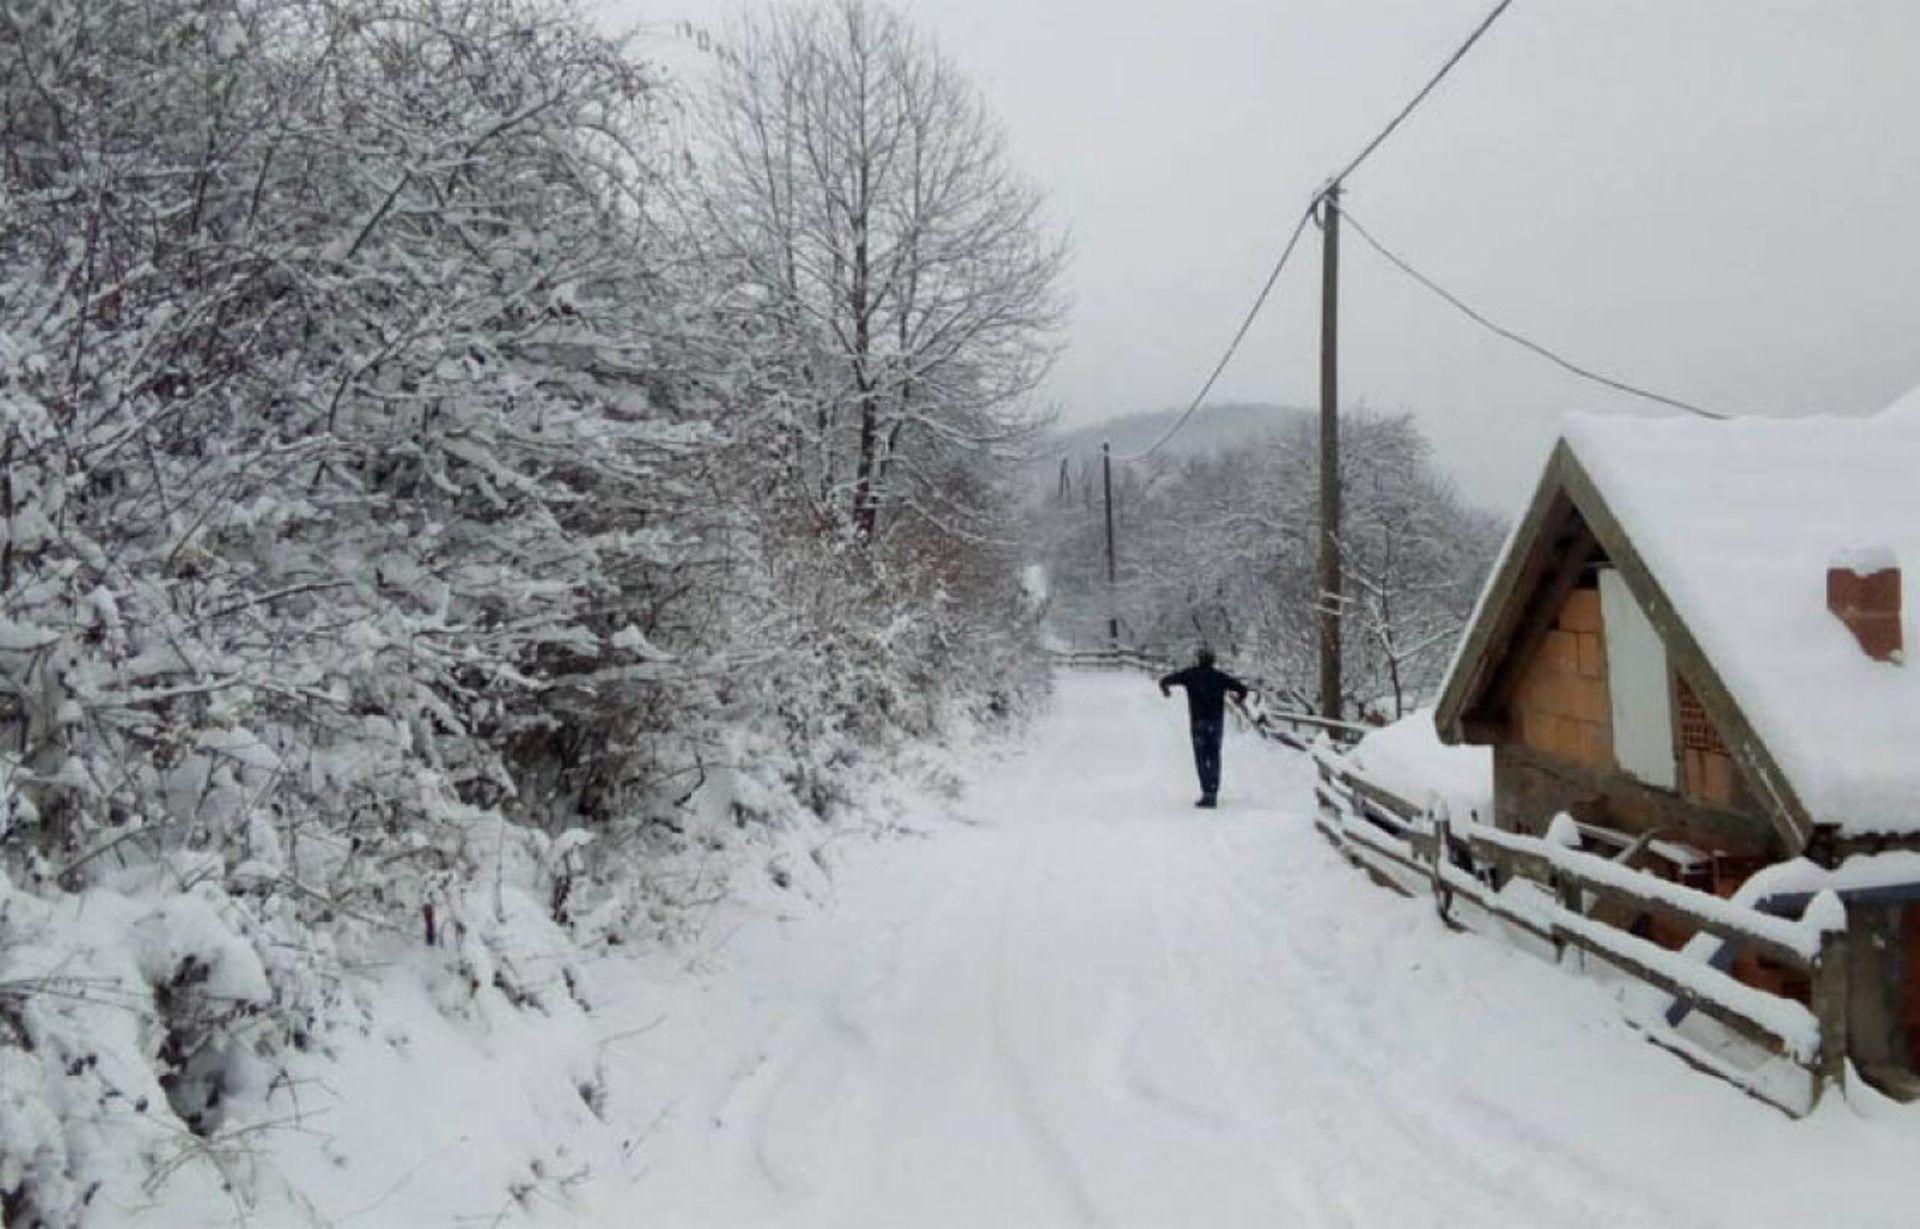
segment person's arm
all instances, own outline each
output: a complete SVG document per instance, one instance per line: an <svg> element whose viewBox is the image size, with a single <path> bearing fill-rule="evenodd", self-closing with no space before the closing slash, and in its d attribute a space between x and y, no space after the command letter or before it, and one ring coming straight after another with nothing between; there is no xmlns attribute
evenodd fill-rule
<svg viewBox="0 0 1920 1229"><path fill-rule="evenodd" d="M1230 675L1226 677L1228 690L1234 694L1236 699L1244 703L1249 693L1249 688L1239 680Z"/></svg>
<svg viewBox="0 0 1920 1229"><path fill-rule="evenodd" d="M1171 673L1162 677L1158 681L1158 685L1163 697L1170 696L1170 685L1184 685L1185 670Z"/></svg>

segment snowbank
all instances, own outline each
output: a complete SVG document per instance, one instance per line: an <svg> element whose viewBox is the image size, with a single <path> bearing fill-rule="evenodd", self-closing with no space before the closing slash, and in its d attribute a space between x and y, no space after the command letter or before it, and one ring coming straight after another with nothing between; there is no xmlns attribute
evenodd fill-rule
<svg viewBox="0 0 1920 1229"><path fill-rule="evenodd" d="M1434 795L1445 801L1451 815L1462 819L1478 817L1490 823L1493 815L1492 752L1486 747L1450 746L1440 742L1430 709L1422 709L1367 735L1344 756L1366 780L1417 806L1427 806Z"/></svg>

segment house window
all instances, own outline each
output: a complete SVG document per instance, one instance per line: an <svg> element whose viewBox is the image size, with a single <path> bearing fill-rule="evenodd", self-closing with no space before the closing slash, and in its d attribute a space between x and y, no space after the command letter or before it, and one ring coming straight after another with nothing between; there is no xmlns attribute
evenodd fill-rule
<svg viewBox="0 0 1920 1229"><path fill-rule="evenodd" d="M1688 798L1721 806L1731 806L1734 802L1734 774L1731 754L1692 688L1676 672L1673 683L1682 794Z"/></svg>

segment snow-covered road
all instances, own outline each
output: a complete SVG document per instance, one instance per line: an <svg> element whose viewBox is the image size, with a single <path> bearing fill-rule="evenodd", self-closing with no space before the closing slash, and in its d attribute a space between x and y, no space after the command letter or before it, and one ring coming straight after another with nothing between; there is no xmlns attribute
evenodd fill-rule
<svg viewBox="0 0 1920 1229"><path fill-rule="evenodd" d="M1625 1028L1603 989L1490 939L1445 931L1427 906L1371 887L1312 832L1303 757L1230 735L1222 810L1197 812L1181 707L1135 676L1068 675L1025 751L985 768L956 807L966 823L927 822L924 839L890 841L847 859L830 910L745 924L717 939L696 991L645 982L628 987L605 1026L622 1039L608 1048L626 1115L635 1137L633 1173L590 1192L603 1214L661 1226L1433 1225L1596 1226L1828 1223L1837 1203L1847 1224L1903 1223L1913 1133L1900 1110L1839 1106L1799 1125L1652 1049Z"/></svg>

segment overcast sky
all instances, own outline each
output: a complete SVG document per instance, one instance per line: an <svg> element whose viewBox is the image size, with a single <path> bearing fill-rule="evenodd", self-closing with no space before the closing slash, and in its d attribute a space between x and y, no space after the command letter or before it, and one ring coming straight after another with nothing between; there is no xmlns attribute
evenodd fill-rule
<svg viewBox="0 0 1920 1229"><path fill-rule="evenodd" d="M1404 128L1349 182L1347 205L1380 239L1490 316L1603 371L1735 414L1868 413L1920 380L1920 4L1907 0L1519 0ZM983 89L1009 130L1017 159L1046 189L1074 247L1069 345L1046 394L1068 424L1186 403L1230 336L1309 194L1395 112L1487 11L1488 0L912 0L904 5ZM1517 504L1565 411L1649 412L1635 401L1585 384L1481 331L1349 238L1342 251L1342 402L1414 411L1471 494L1493 507ZM1301 252L1215 397L1317 403L1318 242ZM598 0L613 25L659 29L683 17L717 27L730 6L714 0Z"/></svg>

